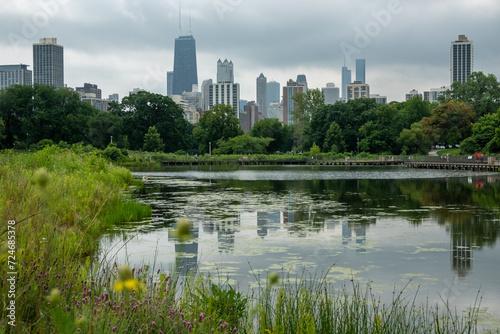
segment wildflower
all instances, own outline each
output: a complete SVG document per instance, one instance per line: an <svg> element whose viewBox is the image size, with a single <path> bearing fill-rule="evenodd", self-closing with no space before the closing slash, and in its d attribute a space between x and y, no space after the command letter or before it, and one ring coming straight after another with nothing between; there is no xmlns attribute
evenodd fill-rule
<svg viewBox="0 0 500 334"><path fill-rule="evenodd" d="M50 180L50 175L47 170L46 168L41 168L36 171L35 172L32 179L32 183L34 184L38 184L41 188L45 188Z"/></svg>
<svg viewBox="0 0 500 334"><path fill-rule="evenodd" d="M57 288L55 288L51 290L50 294L47 298L49 302L53 303L57 303L60 299L60 295L61 293L59 289Z"/></svg>
<svg viewBox="0 0 500 334"><path fill-rule="evenodd" d="M123 265L118 268L118 281L115 283L114 288L115 291L119 292L125 289L130 290L145 289L144 285L137 280L133 278L133 273L128 265Z"/></svg>
<svg viewBox="0 0 500 334"><path fill-rule="evenodd" d="M181 219L176 225L176 230L171 233L183 241L185 241L191 239L191 222L187 219Z"/></svg>
<svg viewBox="0 0 500 334"><path fill-rule="evenodd" d="M205 313L201 312L203 313L200 313L199 318L200 324L202 322L205 316Z"/></svg>
<svg viewBox="0 0 500 334"><path fill-rule="evenodd" d="M278 283L279 279L279 274L276 272L274 272L268 275L268 280L271 285L273 285L277 283Z"/></svg>

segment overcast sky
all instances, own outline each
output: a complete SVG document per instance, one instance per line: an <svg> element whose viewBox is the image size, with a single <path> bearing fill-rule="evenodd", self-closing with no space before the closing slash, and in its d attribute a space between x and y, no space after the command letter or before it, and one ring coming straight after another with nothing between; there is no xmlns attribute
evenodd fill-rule
<svg viewBox="0 0 500 334"><path fill-rule="evenodd" d="M341 83L341 69L345 61L355 77L355 58L366 58L366 81L370 86L371 93L385 95L391 100L402 101L408 91L414 88L421 91L450 84L450 43L464 33L474 44L474 70L500 76L500 1L496 0L309 0L305 1L267 0L182 0L181 32L179 28L179 0L108 0L104 1L52 0L1 0L0 5L0 64L32 64L32 44L45 37L56 37L59 44L64 45L65 83L70 87L82 86L86 82L97 84L105 97L116 92L122 98L136 86L157 93L166 94L166 71L173 69L174 42L179 35L192 34L196 41L199 85L206 79L216 79L216 63L219 58L234 61L235 81L241 84L241 99L256 100L256 79L261 72L270 80L278 81L283 86L289 78L296 79L297 74L306 74L309 88L322 88L328 82Z"/></svg>

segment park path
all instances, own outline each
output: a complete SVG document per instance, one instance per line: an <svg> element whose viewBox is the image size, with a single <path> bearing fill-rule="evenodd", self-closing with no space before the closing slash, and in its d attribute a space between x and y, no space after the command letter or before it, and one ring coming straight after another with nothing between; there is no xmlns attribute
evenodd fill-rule
<svg viewBox="0 0 500 334"><path fill-rule="evenodd" d="M429 151L428 155L431 156L438 156L437 153L438 150L432 150L430 151Z"/></svg>

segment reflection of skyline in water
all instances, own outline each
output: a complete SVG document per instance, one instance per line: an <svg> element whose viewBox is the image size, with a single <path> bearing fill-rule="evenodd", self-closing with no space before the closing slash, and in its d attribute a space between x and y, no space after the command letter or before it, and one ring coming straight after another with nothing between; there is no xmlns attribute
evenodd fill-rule
<svg viewBox="0 0 500 334"><path fill-rule="evenodd" d="M129 254L138 258L155 252L147 248L171 228L178 218L187 217L192 221L195 239L180 244L176 238L161 239L161 263L172 263L184 275L188 271L219 272L239 282L250 282L253 276L248 270L277 270L299 275L304 267L310 271L330 270L328 276L331 281L342 282L352 278L389 285L390 290L397 282L406 282L413 277L428 287L427 293L441 292L457 276L464 286L474 287L456 298L459 302L479 286L495 291L496 282L488 281L500 274L498 267L490 266L499 248L496 241L500 233L499 210L499 177L491 175L460 178L412 180L365 179L357 180L305 180L291 181L198 180L163 177L153 178L137 196L154 207L154 217L151 224L138 228L137 243L140 247L133 250L135 240L128 242ZM495 306L500 312L500 305Z"/></svg>

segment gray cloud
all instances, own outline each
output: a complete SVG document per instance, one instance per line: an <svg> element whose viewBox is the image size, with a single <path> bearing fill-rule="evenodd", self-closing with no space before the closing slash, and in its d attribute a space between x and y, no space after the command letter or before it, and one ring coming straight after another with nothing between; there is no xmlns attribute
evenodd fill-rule
<svg viewBox="0 0 500 334"><path fill-rule="evenodd" d="M414 88L422 90L449 84L449 55L450 43L463 33L475 42L475 70L500 75L500 46L496 35L499 30L500 3L495 0L466 1L462 0L421 1L405 0L375 0L335 1L313 0L306 2L247 0L183 0L182 33L188 34L190 29L197 42L199 82L216 76L216 61L220 58L230 58L235 64L235 75L242 88L242 99L255 99L255 78L261 73L282 83L300 73L306 73L311 87L320 87L331 81L340 84L340 70L343 65L346 45L350 47L351 54L347 53L347 65L354 71L354 58L367 59L367 80L373 92L388 96L390 100L402 100L406 92ZM7 0L0 3L0 63L32 63L31 44L43 37L56 37L65 48L66 80L71 87L90 82L98 84L106 95L117 91L122 97L133 88L140 86L159 93L166 93L166 77L164 71L172 69L174 40L179 34L178 1L169 0L141 2L137 0L85 1L54 0L24 1Z"/></svg>

